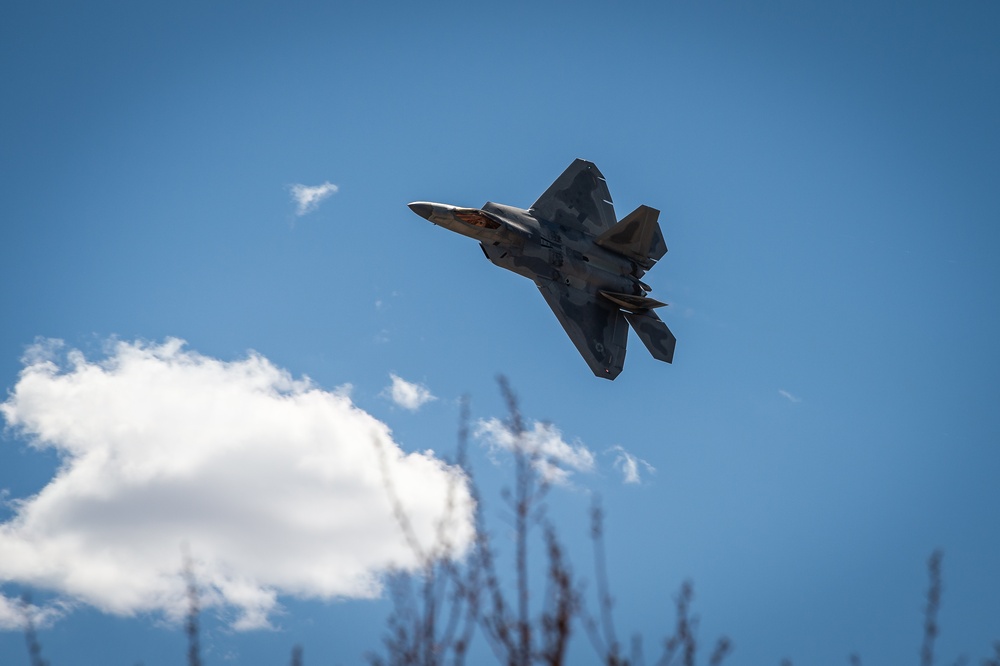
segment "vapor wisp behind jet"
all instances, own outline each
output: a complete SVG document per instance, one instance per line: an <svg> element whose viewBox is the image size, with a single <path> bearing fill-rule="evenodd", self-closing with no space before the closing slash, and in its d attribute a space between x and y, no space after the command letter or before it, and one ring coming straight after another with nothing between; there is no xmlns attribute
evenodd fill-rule
<svg viewBox="0 0 1000 666"><path fill-rule="evenodd" d="M594 164L577 158L528 210L489 202L479 209L427 202L409 203L410 210L436 224L479 241L482 250L492 263L533 280L577 348L596 376L613 380L621 373L626 353L628 322L654 358L671 363L677 339L653 310L666 304L647 296L650 289L640 278L668 251L657 219L660 211L643 205L618 222L605 178Z"/></svg>

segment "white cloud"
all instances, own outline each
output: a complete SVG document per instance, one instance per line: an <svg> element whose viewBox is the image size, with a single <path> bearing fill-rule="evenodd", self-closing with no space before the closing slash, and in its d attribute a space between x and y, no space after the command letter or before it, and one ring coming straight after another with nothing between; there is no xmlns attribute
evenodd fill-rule
<svg viewBox="0 0 1000 666"><path fill-rule="evenodd" d="M54 592L58 603L84 603L119 616L154 610L179 619L186 607L181 569L183 548L189 550L199 584L205 591L204 605L237 611L236 628L266 627L281 594L303 598L372 597L380 593L379 572L388 567L415 567L417 557L407 545L393 517L376 449L382 449L395 491L424 547L432 544L451 488L456 490L451 542L464 549L472 538L471 501L464 475L427 452L405 454L393 441L388 427L352 404L347 390L325 391L276 367L257 353L229 363L184 350L183 342L172 338L161 345L117 342L102 361L89 362L78 350L56 359L53 346L32 348L17 383L0 410L10 427L29 437L33 448L57 450L62 466L38 495L14 501L15 516L0 525L0 583L10 582ZM0 617L8 617L12 609L3 601Z"/></svg>
<svg viewBox="0 0 1000 666"><path fill-rule="evenodd" d="M655 473L655 468L648 462L629 453L625 448L620 445L616 445L608 451L615 454L614 467L622 473L623 482L627 484L637 484L641 483L641 478L640 467L646 470L647 473Z"/></svg>
<svg viewBox="0 0 1000 666"><path fill-rule="evenodd" d="M565 442L560 431L554 425L536 421L530 430L525 431L520 442L513 432L499 419L492 418L477 422L475 435L484 441L493 451L498 449L512 451L521 446L523 451L536 458L534 464L541 477L550 483L567 484L570 476L573 472L593 472L595 462L594 455L584 444L578 442L574 445Z"/></svg>
<svg viewBox="0 0 1000 666"><path fill-rule="evenodd" d="M801 399L798 397L783 389L779 389L778 394L793 403L800 403Z"/></svg>
<svg viewBox="0 0 1000 666"><path fill-rule="evenodd" d="M399 406L412 411L416 411L425 404L436 399L426 386L409 382L390 372L392 384L383 391L382 395L389 398Z"/></svg>
<svg viewBox="0 0 1000 666"><path fill-rule="evenodd" d="M17 601L8 598L0 594L0 630L22 629L24 625L24 614Z"/></svg>
<svg viewBox="0 0 1000 666"><path fill-rule="evenodd" d="M290 186L291 195L297 206L296 215L300 217L316 210L321 202L339 190L338 186L327 181L320 185L314 186L308 186L300 184L294 184Z"/></svg>
<svg viewBox="0 0 1000 666"><path fill-rule="evenodd" d="M56 602L43 607L10 598L0 594L0 630L23 630L27 627L25 620L30 617L32 624L35 628L44 628L50 626L69 610L69 605L61 602Z"/></svg>

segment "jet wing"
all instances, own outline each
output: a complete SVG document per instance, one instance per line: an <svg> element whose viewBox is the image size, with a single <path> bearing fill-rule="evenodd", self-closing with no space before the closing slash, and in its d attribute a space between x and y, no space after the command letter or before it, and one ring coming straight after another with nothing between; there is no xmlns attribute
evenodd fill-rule
<svg viewBox="0 0 1000 666"><path fill-rule="evenodd" d="M619 375L623 367L626 351L628 328L624 315L616 305L594 293L571 287L557 280L537 280L536 285L574 344L596 376L612 380Z"/></svg>
<svg viewBox="0 0 1000 666"><path fill-rule="evenodd" d="M676 338L664 322L651 310L647 310L640 313L624 313L625 318L635 331L652 356L658 360L672 363L676 342Z"/></svg>
<svg viewBox="0 0 1000 666"><path fill-rule="evenodd" d="M617 224L613 204L605 178L594 164L577 158L539 198L531 207L530 212L542 219L554 222L564 227L579 230L594 236L599 235Z"/></svg>

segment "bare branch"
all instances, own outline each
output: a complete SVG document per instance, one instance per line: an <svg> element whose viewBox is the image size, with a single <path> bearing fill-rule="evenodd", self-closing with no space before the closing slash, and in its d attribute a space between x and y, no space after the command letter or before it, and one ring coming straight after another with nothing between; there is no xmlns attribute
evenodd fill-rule
<svg viewBox="0 0 1000 666"><path fill-rule="evenodd" d="M188 604L188 610L185 623L185 631L188 641L188 666L202 666L200 644L200 627L199 623L200 611L200 605L199 592L195 575L193 569L193 563L189 554L185 551L182 574L186 583L186 588Z"/></svg>
<svg viewBox="0 0 1000 666"><path fill-rule="evenodd" d="M603 634L600 644L605 648L602 652L602 658L609 664L617 664L621 662L620 647L616 634L613 619L613 601L609 589L603 535L603 515L599 497L595 495L591 510L591 540L593 545L599 609Z"/></svg>
<svg viewBox="0 0 1000 666"><path fill-rule="evenodd" d="M48 663L42 657L41 646L37 636L34 620L32 606L29 595L26 594L21 597L20 608L23 618L25 639L29 657L29 662L31 666L48 666Z"/></svg>
<svg viewBox="0 0 1000 666"><path fill-rule="evenodd" d="M934 660L934 643L939 630L937 622L937 617L940 606L941 594L941 564L943 553L939 550L935 550L931 555L928 561L928 570L930 581L927 597L927 604L925 612L925 618L923 640L921 651L921 666L933 666Z"/></svg>
<svg viewBox="0 0 1000 666"><path fill-rule="evenodd" d="M550 666L556 666L563 663L572 629L572 620L578 611L580 600L561 546L558 541L554 527L546 525L544 535L549 560L547 608L542 617L542 630L544 643L541 655L542 661Z"/></svg>

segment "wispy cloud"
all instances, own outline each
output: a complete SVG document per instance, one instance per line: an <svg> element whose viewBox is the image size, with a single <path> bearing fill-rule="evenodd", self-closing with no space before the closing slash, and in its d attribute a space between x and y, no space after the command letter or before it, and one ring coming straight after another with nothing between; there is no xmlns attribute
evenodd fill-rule
<svg viewBox="0 0 1000 666"><path fill-rule="evenodd" d="M34 628L45 628L50 626L70 610L70 605L64 602L56 601L44 606L39 606L20 600L15 600L0 594L0 630L26 630L28 618Z"/></svg>
<svg viewBox="0 0 1000 666"><path fill-rule="evenodd" d="M629 453L625 448L620 445L616 445L607 451L615 455L614 464L614 468L621 472L623 478L623 482L627 484L638 484L642 482L641 474L641 470L645 470L648 475L656 472L655 468L648 462Z"/></svg>
<svg viewBox="0 0 1000 666"><path fill-rule="evenodd" d="M294 184L289 187L293 200L297 206L296 215L300 217L316 210L322 201L326 199L339 190L338 186L327 181L320 185L314 186L308 186L301 184Z"/></svg>
<svg viewBox="0 0 1000 666"><path fill-rule="evenodd" d="M452 543L463 549L472 538L471 501L463 474L427 453L404 453L392 439L388 427L353 404L346 389L326 391L305 378L297 379L256 353L237 361L222 361L185 350L183 341L171 339L160 345L117 342L102 361L90 361L73 349L62 357L55 345L35 347L25 358L26 366L0 411L7 423L38 449L54 449L61 458L61 469L37 495L12 501L13 518L0 524L0 583L14 582L57 594L50 616L68 603L89 605L121 616L154 610L179 619L186 608L184 584L179 573L184 543L190 553L206 606L235 610L238 630L267 626L281 595L321 599L372 597L380 593L379 573L389 567L415 568L417 558L404 541L387 500L375 441L380 445L396 492L422 542L432 544L452 487L457 494ZM18 609L0 599L0 624L10 626Z"/></svg>
<svg viewBox="0 0 1000 666"><path fill-rule="evenodd" d="M800 403L802 399L783 389L779 389L778 394L793 403Z"/></svg>
<svg viewBox="0 0 1000 666"><path fill-rule="evenodd" d="M409 382L390 372L391 385L382 391L382 395L390 399L399 406L412 411L416 411L426 403L437 399L425 385Z"/></svg>
<svg viewBox="0 0 1000 666"><path fill-rule="evenodd" d="M531 429L525 431L520 440L500 419L492 418L478 421L474 434L494 451L499 450L514 451L519 445L525 453L534 458L534 466L543 479L551 483L566 485L574 472L592 472L596 461L593 452L580 442L570 444L563 440L561 432L552 424L535 421Z"/></svg>

